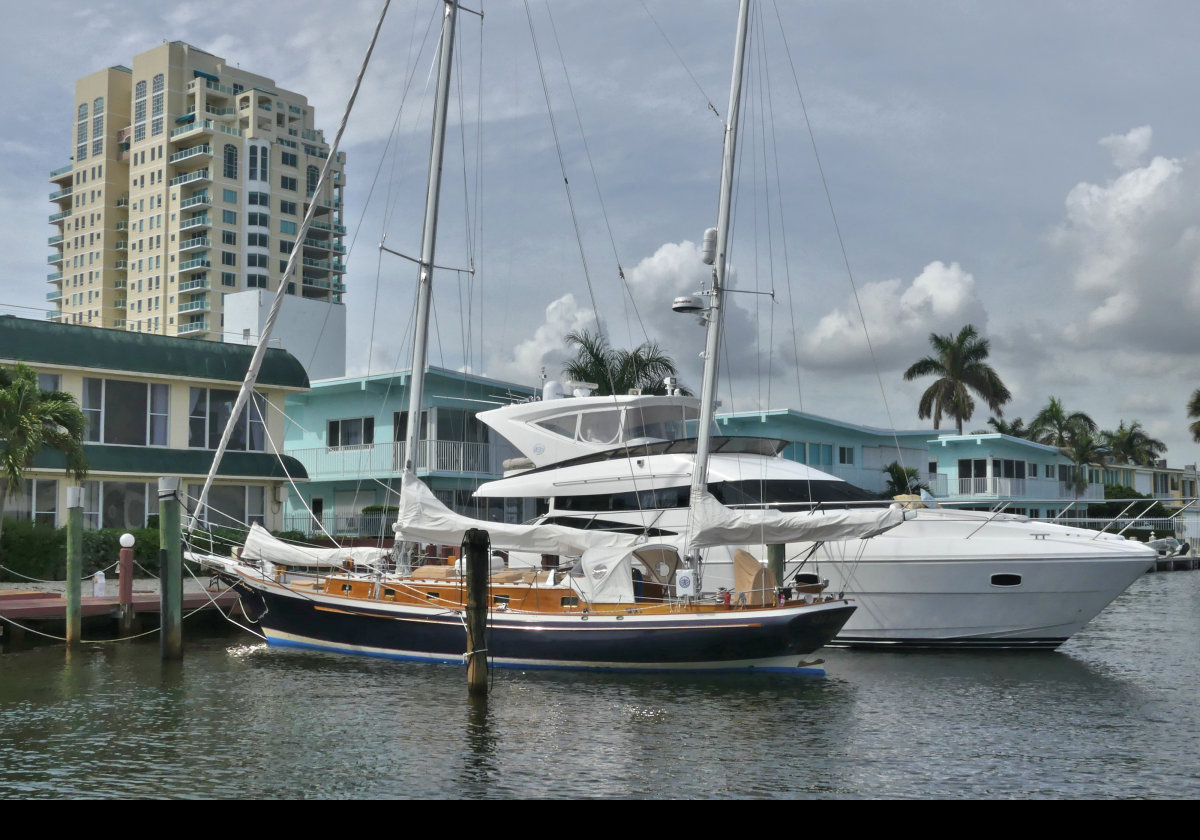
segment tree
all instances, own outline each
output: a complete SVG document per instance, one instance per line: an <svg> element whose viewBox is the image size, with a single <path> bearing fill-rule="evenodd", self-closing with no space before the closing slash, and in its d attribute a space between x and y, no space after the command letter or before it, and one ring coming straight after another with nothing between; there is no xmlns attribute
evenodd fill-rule
<svg viewBox="0 0 1200 840"><path fill-rule="evenodd" d="M1058 398L1052 396L1047 406L1037 413L1029 427L1029 437L1036 442L1061 448L1067 447L1073 435L1078 429L1091 434L1096 434L1097 424L1084 412L1067 412Z"/></svg>
<svg viewBox="0 0 1200 840"><path fill-rule="evenodd" d="M86 476L86 464L82 446L85 424L85 418L74 397L60 391L44 391L40 388L37 373L26 365L18 363L14 369L0 368L0 513L10 493L22 490L25 471L31 467L35 458L43 448L57 449L64 454L68 473L79 480ZM0 529L4 520L0 514Z"/></svg>
<svg viewBox="0 0 1200 840"><path fill-rule="evenodd" d="M1011 422L1007 422L999 418L993 417L988 419L988 425L992 426L993 430L998 433L1018 438L1027 438L1030 432L1029 428L1025 426L1022 417L1014 418Z"/></svg>
<svg viewBox="0 0 1200 840"><path fill-rule="evenodd" d="M1117 429L1102 431L1100 437L1102 442L1108 449L1110 454L1119 462L1146 465L1150 465L1164 454L1167 448L1163 441L1150 437L1141 426L1140 421L1134 420L1128 427L1122 419Z"/></svg>
<svg viewBox="0 0 1200 840"><path fill-rule="evenodd" d="M1085 428L1077 427L1073 431L1066 445L1061 447L1064 454L1072 460L1074 466L1070 477L1066 483L1077 498L1088 488L1088 467L1099 464L1107 451L1098 438Z"/></svg>
<svg viewBox="0 0 1200 840"><path fill-rule="evenodd" d="M1200 389L1197 389L1192 395L1187 406L1188 417L1197 419L1188 426L1195 442L1200 442Z"/></svg>
<svg viewBox="0 0 1200 840"><path fill-rule="evenodd" d="M640 389L645 393L662 395L667 392L663 380L678 373L672 359L664 353L656 342L646 342L631 350L614 349L599 331L595 333L585 329L569 333L565 338L567 344L576 348L576 356L564 366L563 373L569 379L596 384L598 395L626 394L632 389Z"/></svg>
<svg viewBox="0 0 1200 840"><path fill-rule="evenodd" d="M892 498L899 495L919 494L921 490L928 490L928 485L918 481L918 470L913 467L902 467L898 461L894 461L884 467L883 471L887 476L887 484L884 495L885 498Z"/></svg>
<svg viewBox="0 0 1200 840"><path fill-rule="evenodd" d="M990 341L979 336L973 325L968 324L961 329L957 336L930 334L929 341L936 354L921 359L908 368L904 375L906 381L929 375L940 377L924 393L920 399L918 415L921 420L932 416L935 429L939 428L942 415L955 418L958 434L962 434L964 421L971 418L975 405L970 393L975 392L998 417L1002 417L1002 406L1011 400L1011 394L992 367L986 363L990 348Z"/></svg>

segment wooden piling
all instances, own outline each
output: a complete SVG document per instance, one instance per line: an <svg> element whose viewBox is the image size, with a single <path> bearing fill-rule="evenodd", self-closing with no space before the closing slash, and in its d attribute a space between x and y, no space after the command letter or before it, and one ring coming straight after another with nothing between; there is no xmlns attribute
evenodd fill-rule
<svg viewBox="0 0 1200 840"><path fill-rule="evenodd" d="M118 569L119 578L118 597L118 623L120 635L125 636L135 632L136 624L136 614L133 604L133 551L134 537L130 534L123 534L120 539L123 547L120 549Z"/></svg>
<svg viewBox="0 0 1200 840"><path fill-rule="evenodd" d="M490 543L488 531L480 529L470 529L465 532L462 547L466 574L467 596L466 622L467 636L467 673L469 695L486 695L488 690L486 622L488 605L487 600L487 589L489 570L488 548Z"/></svg>
<svg viewBox="0 0 1200 840"><path fill-rule="evenodd" d="M160 629L161 657L165 660L181 659L183 655L182 634L182 566L181 517L179 496L180 478L162 477L158 482L160 537L161 622Z"/></svg>
<svg viewBox="0 0 1200 840"><path fill-rule="evenodd" d="M66 624L65 635L67 648L75 648L79 646L81 639L82 612L81 608L82 584L82 563L83 559L82 536L83 524L82 487L68 487L67 518L66 596Z"/></svg>
<svg viewBox="0 0 1200 840"><path fill-rule="evenodd" d="M774 577L776 587L783 585L785 566L785 545L781 544L772 544L767 546L768 569Z"/></svg>

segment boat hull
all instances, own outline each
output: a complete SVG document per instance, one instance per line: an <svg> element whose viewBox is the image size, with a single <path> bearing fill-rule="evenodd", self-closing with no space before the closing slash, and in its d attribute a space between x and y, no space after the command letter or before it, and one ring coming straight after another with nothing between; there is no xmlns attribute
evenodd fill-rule
<svg viewBox="0 0 1200 840"><path fill-rule="evenodd" d="M491 613L488 619L488 659L497 667L652 671L807 670L802 659L832 640L856 608L846 600L783 608L690 614L638 615ZM465 632L460 612L342 598L332 595L297 593L273 582L242 579L237 585L252 615L261 610L259 622L271 646L324 650L388 658L462 664L465 654Z"/></svg>

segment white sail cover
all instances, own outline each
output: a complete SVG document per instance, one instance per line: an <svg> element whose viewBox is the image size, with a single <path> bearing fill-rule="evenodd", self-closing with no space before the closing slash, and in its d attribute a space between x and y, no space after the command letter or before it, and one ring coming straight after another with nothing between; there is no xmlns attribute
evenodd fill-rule
<svg viewBox="0 0 1200 840"><path fill-rule="evenodd" d="M607 603L632 604L636 602L632 574L632 555L628 548L594 548L585 551L570 579L574 588L590 603Z"/></svg>
<svg viewBox="0 0 1200 840"><path fill-rule="evenodd" d="M253 523L246 538L240 557L247 561L265 561L273 564L294 567L342 567L346 560L362 565L373 565L388 556L390 550L370 547L320 548L295 545L278 540L259 524Z"/></svg>
<svg viewBox="0 0 1200 840"><path fill-rule="evenodd" d="M704 492L692 507L693 525L689 543L694 547L748 544L780 544L796 542L863 539L878 535L900 524L905 519L905 511L899 508L823 511L782 511L770 509L734 510L724 506L710 493Z"/></svg>
<svg viewBox="0 0 1200 840"><path fill-rule="evenodd" d="M459 545L468 529L482 529L488 532L493 549L573 556L582 555L587 549L601 547L631 547L637 544L638 536L599 530L585 530L550 524L538 525L521 525L479 520L456 513L442 504L423 482L410 471L405 471L402 477L401 498L397 520L393 527L398 539L448 545Z"/></svg>

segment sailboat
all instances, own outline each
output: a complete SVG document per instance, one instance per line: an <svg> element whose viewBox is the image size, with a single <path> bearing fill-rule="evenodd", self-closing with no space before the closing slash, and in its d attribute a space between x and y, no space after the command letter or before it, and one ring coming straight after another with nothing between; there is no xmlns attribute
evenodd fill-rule
<svg viewBox="0 0 1200 840"><path fill-rule="evenodd" d="M806 657L833 638L856 609L847 598L822 593L820 586L780 591L759 563L743 553L734 557L743 571L729 591L699 597L703 553L767 534L774 541L868 539L900 524L906 512L898 506L868 511L733 511L720 504L706 489L708 436L715 400L733 174L749 3L742 0L725 138L719 215L714 242L714 268L708 306L708 349L700 411L701 427L688 506L694 521L684 541L553 524L515 525L476 521L450 511L416 477L411 454L418 451L419 424L409 424L396 539L456 545L474 528L488 531L492 549L548 558L543 568L497 568L488 585L487 656L494 665L511 667L653 670L810 670ZM276 545L270 553L274 560L209 558L206 563L237 588L272 646L305 648L426 661L457 662L467 653L463 619L467 599L465 579L454 566L421 566L400 575L376 565L364 572L348 561L346 569L300 580L280 560L288 551ZM457 1L445 0L420 267L409 416L419 416L422 399L444 138Z"/></svg>

